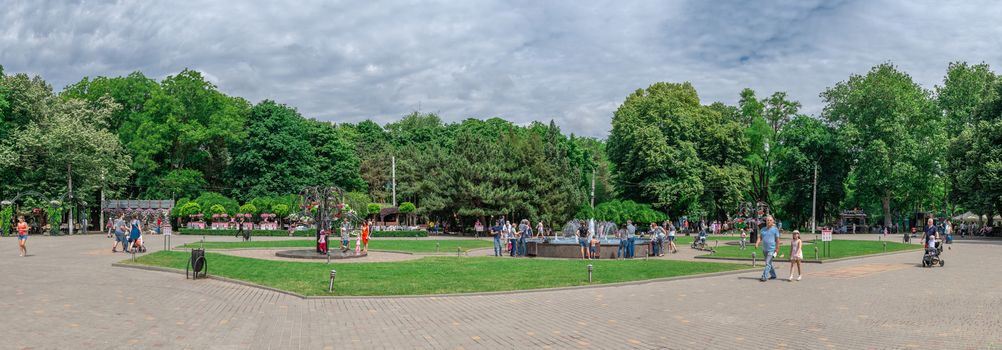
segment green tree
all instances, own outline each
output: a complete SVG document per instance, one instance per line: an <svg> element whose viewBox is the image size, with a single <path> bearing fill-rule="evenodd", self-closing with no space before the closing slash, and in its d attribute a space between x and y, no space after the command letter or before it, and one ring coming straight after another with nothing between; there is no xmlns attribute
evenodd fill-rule
<svg viewBox="0 0 1002 350"><path fill-rule="evenodd" d="M258 214L258 209L254 204L248 203L247 204L241 205L239 208L238 212L242 214L250 214L254 215Z"/></svg>
<svg viewBox="0 0 1002 350"><path fill-rule="evenodd" d="M205 209L204 215L209 216L213 214L220 214L225 213L231 215L236 214L239 209L239 205L237 201L215 192L205 192L193 201L199 204L201 208ZM213 208L218 205L223 208L224 212L218 212Z"/></svg>
<svg viewBox="0 0 1002 350"><path fill-rule="evenodd" d="M969 65L965 62L950 63L942 86L936 86L937 102L944 115L945 127L950 137L956 137L966 128L974 125L976 110L998 97L993 85L999 79L987 64Z"/></svg>
<svg viewBox="0 0 1002 350"><path fill-rule="evenodd" d="M200 214L203 212L202 207L198 203L193 201L189 201L182 205L178 213L178 217L181 217L183 219L189 218L190 216Z"/></svg>
<svg viewBox="0 0 1002 350"><path fill-rule="evenodd" d="M410 224L412 223L412 214L415 212L416 208L414 204L410 202L403 202L398 208L399 212L405 215L407 219L407 223Z"/></svg>
<svg viewBox="0 0 1002 350"><path fill-rule="evenodd" d="M127 166L129 158L114 135L104 128L109 117L119 106L109 99L103 99L100 104L90 105L80 100L71 99L67 100L50 98L46 101L47 107L39 112L41 116L33 116L26 126L4 142L4 146L0 148L0 174L18 174L8 178L7 190L17 191L31 189L41 192L50 198L57 197L68 191L71 180L77 200L92 199L97 190L105 184L115 186L125 184L131 171Z"/></svg>
<svg viewBox="0 0 1002 350"><path fill-rule="evenodd" d="M309 139L306 120L293 108L267 100L254 106L249 113L247 128L249 137L241 146L229 169L234 187L238 188L243 198L249 198L298 192L307 186L316 185L314 177L317 170L317 159Z"/></svg>
<svg viewBox="0 0 1002 350"><path fill-rule="evenodd" d="M838 137L834 128L817 119L801 115L793 118L784 128L778 141L781 146L777 149L775 172L775 194L777 198L777 206L784 219L792 221L796 228L809 226L814 191L813 182L814 169L817 165L817 216L820 222L827 222L826 218L830 219L834 218L845 195L844 186L850 166L849 159L842 143L838 141Z"/></svg>
<svg viewBox="0 0 1002 350"><path fill-rule="evenodd" d="M381 208L380 208L379 204L374 203L370 203L367 207L367 214L370 216L374 217L379 214Z"/></svg>
<svg viewBox="0 0 1002 350"><path fill-rule="evenodd" d="M286 218L290 213L290 207L285 204L274 204L271 208L272 213L276 215L279 220Z"/></svg>
<svg viewBox="0 0 1002 350"><path fill-rule="evenodd" d="M941 179L941 164L946 141L940 117L929 93L913 81L908 74L898 71L892 64L882 64L873 68L865 75L852 75L847 81L838 83L821 94L826 104L823 114L824 118L839 127L839 138L849 145L848 152L853 162L851 177L855 180L853 189L861 198L880 200L885 225L890 225L892 201L909 205L929 205L930 194Z"/></svg>
<svg viewBox="0 0 1002 350"><path fill-rule="evenodd" d="M976 213L991 217L993 212L1002 216L1002 79L995 77L991 93L985 93L986 99L980 104L970 109L971 116L958 116L968 121L959 135L951 144L948 152L949 166L948 176L952 187L950 195L953 201Z"/></svg>
<svg viewBox="0 0 1002 350"><path fill-rule="evenodd" d="M691 84L656 83L645 90L638 90L629 96L613 117L613 128L607 143L608 156L614 167L614 178L624 198L666 209L674 213L692 213L701 211L706 204L720 203L713 210L715 215L722 215L728 203L736 201L732 188L746 188L749 175L741 164L741 155L748 153L748 144L741 135L741 125L723 117L713 108L700 105L698 96ZM713 193L719 190L723 195Z"/></svg>

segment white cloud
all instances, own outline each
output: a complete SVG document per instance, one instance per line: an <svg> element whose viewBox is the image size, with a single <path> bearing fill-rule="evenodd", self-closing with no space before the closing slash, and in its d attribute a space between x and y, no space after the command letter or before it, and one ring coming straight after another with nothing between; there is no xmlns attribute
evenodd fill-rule
<svg viewBox="0 0 1002 350"><path fill-rule="evenodd" d="M58 88L90 75L124 75L136 69L159 79L188 67L202 71L225 92L252 100L273 99L296 107L307 116L323 119L355 122L369 117L383 124L416 109L437 113L450 122L472 117L502 116L519 124L554 119L566 131L603 138L609 130L611 115L628 93L658 81L692 81L705 104L716 100L735 104L739 90L751 86L762 96L785 90L812 114L822 110L818 94L828 86L885 61L893 61L928 88L941 81L948 61L964 60L1002 66L1002 24L996 20L1002 6L993 2L836 1L764 2L689 1L669 2L531 2L527 1L427 2L384 2L337 4L325 1L281 2L128 2L106 1L72 3L28 1L10 4L0 16L0 62L7 71L40 74Z"/></svg>

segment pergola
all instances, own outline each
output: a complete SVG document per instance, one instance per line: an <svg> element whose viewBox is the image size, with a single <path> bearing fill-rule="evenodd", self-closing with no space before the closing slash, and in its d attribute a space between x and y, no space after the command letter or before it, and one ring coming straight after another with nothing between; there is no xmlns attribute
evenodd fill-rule
<svg viewBox="0 0 1002 350"><path fill-rule="evenodd" d="M116 217L122 213L129 217L136 214L142 222L147 223L154 221L158 217L163 218L163 222L169 222L170 213L175 204L175 200L106 200L102 202L102 214L107 214Z"/></svg>

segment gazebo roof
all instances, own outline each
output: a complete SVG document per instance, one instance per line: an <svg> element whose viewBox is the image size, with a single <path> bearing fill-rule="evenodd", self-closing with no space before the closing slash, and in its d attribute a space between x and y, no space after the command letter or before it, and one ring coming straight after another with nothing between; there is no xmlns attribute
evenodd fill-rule
<svg viewBox="0 0 1002 350"><path fill-rule="evenodd" d="M380 218L386 217L386 216L398 214L400 213L398 208L396 207L386 207L388 208L384 208L380 209L380 213L379 214Z"/></svg>

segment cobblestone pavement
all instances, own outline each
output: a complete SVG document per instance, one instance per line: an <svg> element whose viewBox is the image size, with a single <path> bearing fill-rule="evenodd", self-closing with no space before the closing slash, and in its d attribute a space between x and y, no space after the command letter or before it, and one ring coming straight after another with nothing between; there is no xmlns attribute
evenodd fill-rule
<svg viewBox="0 0 1002 350"><path fill-rule="evenodd" d="M103 236L69 237L30 237L28 257L18 258L15 238L0 237L0 308L5 327L0 327L0 349L475 349L578 348L609 349L998 349L1002 346L1002 246L998 242L970 241L955 244L944 254L946 268L919 268L919 251L832 263L807 265L803 282L755 281L760 272L641 284L515 294L438 297L303 300L279 293L213 280L190 281L177 274L111 267L128 255L110 253L110 241ZM780 275L785 278L789 265L781 263ZM149 247L157 248L159 237L151 237ZM194 240L189 237L175 237L175 243Z"/></svg>

